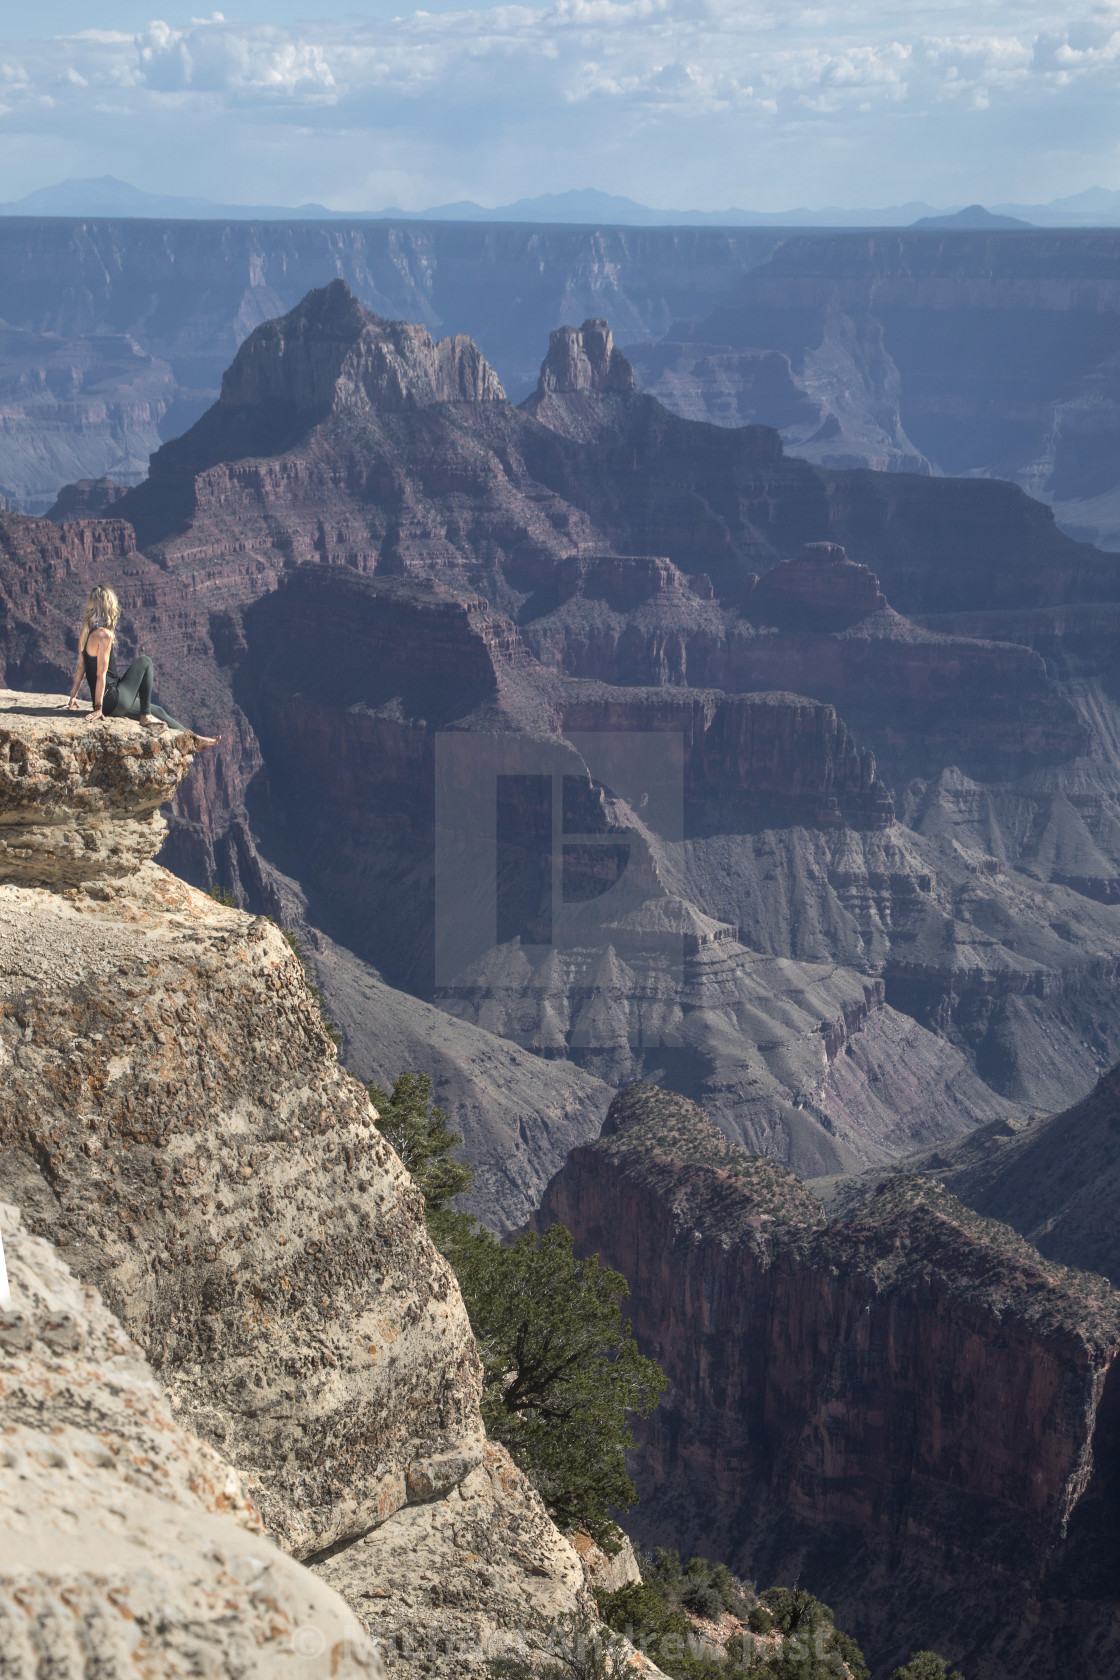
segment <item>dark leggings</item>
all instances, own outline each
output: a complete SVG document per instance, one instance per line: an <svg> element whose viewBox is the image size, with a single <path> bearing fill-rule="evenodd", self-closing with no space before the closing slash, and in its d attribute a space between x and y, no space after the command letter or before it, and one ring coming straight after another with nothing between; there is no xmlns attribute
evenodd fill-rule
<svg viewBox="0 0 1120 1680"><path fill-rule="evenodd" d="M150 656L140 655L131 664L119 683L114 717L137 719L142 715L152 715L176 730L184 727L167 712L151 700L154 677L153 665Z"/></svg>

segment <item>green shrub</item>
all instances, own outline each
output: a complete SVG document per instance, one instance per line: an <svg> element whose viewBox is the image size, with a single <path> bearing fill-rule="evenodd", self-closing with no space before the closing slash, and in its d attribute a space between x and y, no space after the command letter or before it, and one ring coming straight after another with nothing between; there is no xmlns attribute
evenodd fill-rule
<svg viewBox="0 0 1120 1680"><path fill-rule="evenodd" d="M395 1080L391 1096L372 1082L366 1090L379 1115L378 1126L424 1195L427 1223L436 1243L453 1232L456 1216L446 1206L453 1198L470 1188L474 1175L470 1166L455 1159L451 1152L463 1140L448 1127L446 1113L431 1103L432 1080L429 1075L405 1072Z"/></svg>
<svg viewBox="0 0 1120 1680"><path fill-rule="evenodd" d="M538 1491L560 1527L585 1530L609 1553L619 1549L618 1530L609 1512L633 1504L637 1494L626 1471L625 1456L633 1441L627 1419L631 1412L646 1414L656 1405L666 1381L658 1365L640 1355L620 1308L629 1291L622 1275L600 1265L596 1257L576 1260L569 1231L557 1224L541 1238L529 1233L505 1248L471 1216L454 1211L447 1203L470 1187L474 1172L450 1153L460 1141L441 1110L430 1106L431 1078L425 1074L404 1073L395 1080L391 1097L375 1085L368 1086L382 1129L423 1193L429 1233L455 1270L483 1364L482 1414L490 1437L504 1445Z"/></svg>
<svg viewBox="0 0 1120 1680"><path fill-rule="evenodd" d="M957 1669L949 1672L946 1660L932 1650L912 1652L907 1664L897 1667L890 1680L964 1680Z"/></svg>

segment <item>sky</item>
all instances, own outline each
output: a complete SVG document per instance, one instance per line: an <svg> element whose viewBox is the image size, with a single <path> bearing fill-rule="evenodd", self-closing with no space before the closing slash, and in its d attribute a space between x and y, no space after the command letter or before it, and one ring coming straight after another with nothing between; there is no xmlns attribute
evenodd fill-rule
<svg viewBox="0 0 1120 1680"><path fill-rule="evenodd" d="M65 178L112 174L146 190L251 204L322 203L333 209L423 208L467 198L488 206L575 187L598 187L660 208L772 210L900 204L1041 203L1094 186L1120 188L1120 1L948 0L902 4L873 0L573 0L465 8L460 0L429 0L422 11L379 0L347 7L307 0L229 0L228 10L200 16L150 0L0 0L0 198L10 200Z"/></svg>

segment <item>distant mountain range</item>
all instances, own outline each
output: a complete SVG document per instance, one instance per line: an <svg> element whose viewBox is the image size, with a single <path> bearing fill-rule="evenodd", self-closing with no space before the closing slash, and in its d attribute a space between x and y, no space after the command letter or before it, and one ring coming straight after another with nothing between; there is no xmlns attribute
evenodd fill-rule
<svg viewBox="0 0 1120 1680"><path fill-rule="evenodd" d="M781 212L760 212L735 208L718 211L659 209L592 188L544 194L493 208L465 200L412 212L393 207L375 211L335 211L315 202L295 206L226 204L206 199L146 192L112 176L71 180L36 190L21 199L0 204L0 215L222 220L420 220L632 226L843 227L993 227L1023 225L1050 227L1120 226L1120 191L1096 188L1042 205L1007 204L937 207L918 201L882 208L796 208Z"/></svg>

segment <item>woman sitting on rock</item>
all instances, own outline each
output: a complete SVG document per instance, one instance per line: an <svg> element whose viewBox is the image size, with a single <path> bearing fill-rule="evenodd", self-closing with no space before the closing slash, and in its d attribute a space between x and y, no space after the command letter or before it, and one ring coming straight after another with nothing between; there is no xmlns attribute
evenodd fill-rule
<svg viewBox="0 0 1120 1680"><path fill-rule="evenodd" d="M153 662L149 656L141 655L133 660L122 679L117 672L113 647L115 629L120 617L119 599L111 588L103 585L94 588L87 599L79 640L79 655L67 710L74 709L83 675L88 685L93 705L89 720L114 717L133 719L148 728L184 730L184 726L151 700L154 678ZM196 734L196 740L201 747L216 744L218 737L210 738Z"/></svg>

